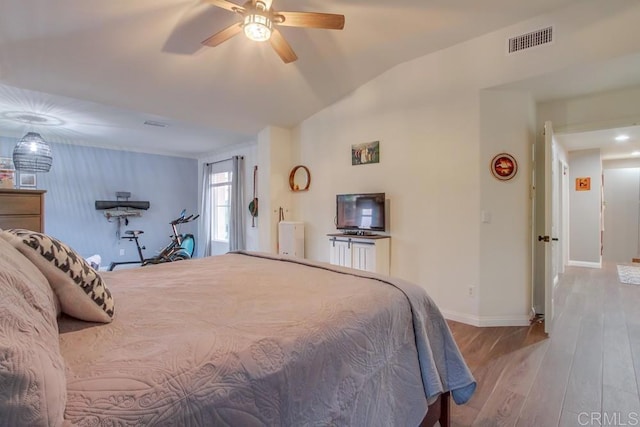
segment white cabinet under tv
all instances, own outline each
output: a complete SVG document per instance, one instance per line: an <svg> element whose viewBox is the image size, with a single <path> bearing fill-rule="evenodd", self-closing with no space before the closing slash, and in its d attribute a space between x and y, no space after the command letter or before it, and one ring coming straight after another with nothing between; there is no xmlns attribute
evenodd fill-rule
<svg viewBox="0 0 640 427"><path fill-rule="evenodd" d="M330 263L336 265L387 275L390 273L390 236L372 235L351 235L338 233L336 234L329 234Z"/></svg>

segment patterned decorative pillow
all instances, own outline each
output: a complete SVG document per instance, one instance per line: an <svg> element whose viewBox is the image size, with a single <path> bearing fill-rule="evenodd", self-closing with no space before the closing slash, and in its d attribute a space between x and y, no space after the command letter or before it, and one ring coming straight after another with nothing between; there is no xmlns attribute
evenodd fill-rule
<svg viewBox="0 0 640 427"><path fill-rule="evenodd" d="M67 314L82 320L107 323L112 321L114 313L114 302L110 292L101 277L83 258L67 245L52 237L44 234L28 230L18 229L0 231L0 235L7 240L37 266L47 279L59 299L62 311Z"/></svg>

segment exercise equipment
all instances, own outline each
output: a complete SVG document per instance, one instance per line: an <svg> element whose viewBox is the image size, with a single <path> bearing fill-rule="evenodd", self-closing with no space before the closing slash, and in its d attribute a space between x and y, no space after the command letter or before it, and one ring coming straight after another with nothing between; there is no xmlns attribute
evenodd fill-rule
<svg viewBox="0 0 640 427"><path fill-rule="evenodd" d="M112 272L117 265L136 264L143 266L189 259L192 257L195 249L195 237L191 234L179 234L177 226L196 220L200 215L192 215L186 216L186 210L183 210L178 218L174 219L170 223L173 232L170 243L165 247L155 256L151 258L144 258L143 251L146 247L140 245L139 236L145 232L141 230L127 230L122 238L135 242L139 258L137 261L112 262L107 270Z"/></svg>

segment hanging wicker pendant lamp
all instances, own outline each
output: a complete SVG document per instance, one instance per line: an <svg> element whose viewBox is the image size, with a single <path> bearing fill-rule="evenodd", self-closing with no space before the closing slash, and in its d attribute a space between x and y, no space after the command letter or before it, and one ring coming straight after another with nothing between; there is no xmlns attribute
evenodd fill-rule
<svg viewBox="0 0 640 427"><path fill-rule="evenodd" d="M13 160L16 170L28 172L49 172L52 164L52 155L50 146L46 142L39 133L33 132L28 132L18 143L14 149L13 154Z"/></svg>

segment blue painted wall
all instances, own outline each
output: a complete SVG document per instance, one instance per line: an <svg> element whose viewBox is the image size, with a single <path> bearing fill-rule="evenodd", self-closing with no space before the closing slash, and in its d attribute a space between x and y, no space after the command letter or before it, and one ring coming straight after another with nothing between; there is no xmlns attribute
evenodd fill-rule
<svg viewBox="0 0 640 427"><path fill-rule="evenodd" d="M184 207L189 214L198 212L198 160L177 157L131 152L84 146L52 143L53 165L50 173L37 173L37 188L46 190L45 209L45 232L68 244L85 257L98 253L102 258L102 267L113 261L137 260L137 253L133 242L117 238L117 222L108 222L103 212L95 209L95 200L115 200L115 191L131 191L131 200L144 200L150 202L150 209L142 212L142 217L130 218L128 226L122 225L122 234L127 229L139 229L145 231L140 240L147 247L145 257L153 256L169 242L171 233L169 222L177 216ZM17 139L0 137L0 157L11 157ZM179 231L196 234L196 222L181 226ZM120 248L125 249L125 256L120 256Z"/></svg>

